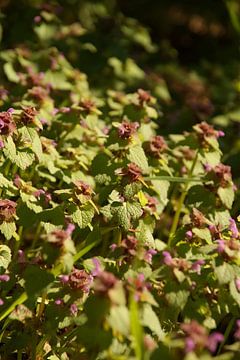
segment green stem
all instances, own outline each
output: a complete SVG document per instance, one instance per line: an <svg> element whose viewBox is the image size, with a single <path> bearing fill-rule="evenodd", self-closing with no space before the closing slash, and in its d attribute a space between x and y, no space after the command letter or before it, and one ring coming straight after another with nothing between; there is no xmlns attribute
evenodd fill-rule
<svg viewBox="0 0 240 360"><path fill-rule="evenodd" d="M39 305L38 309L37 310L37 317L40 319L44 311L45 306L45 302L47 298L47 292L43 292L41 302Z"/></svg>
<svg viewBox="0 0 240 360"><path fill-rule="evenodd" d="M178 201L177 209L175 213L172 225L169 234L168 245L170 248L171 244L172 238L176 231L178 226L180 216L185 199L188 192L188 188L189 184L192 180L191 179L194 169L196 165L199 152L199 149L196 153L191 169L190 169L188 181L186 182L184 186L183 191Z"/></svg>
<svg viewBox="0 0 240 360"><path fill-rule="evenodd" d="M34 237L32 243L29 250L32 251L30 250L34 249L35 246L39 237L40 231L41 233L41 228L42 226L40 222L39 221Z"/></svg>
<svg viewBox="0 0 240 360"><path fill-rule="evenodd" d="M218 349L217 355L219 355L220 354L222 349L226 342L233 327L236 320L234 317L229 321L229 322L225 331L224 335L224 339L221 343Z"/></svg>

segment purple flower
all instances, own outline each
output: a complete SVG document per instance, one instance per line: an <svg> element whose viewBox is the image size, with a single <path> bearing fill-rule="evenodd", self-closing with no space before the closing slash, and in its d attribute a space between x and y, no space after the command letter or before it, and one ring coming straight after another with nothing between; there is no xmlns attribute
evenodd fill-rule
<svg viewBox="0 0 240 360"><path fill-rule="evenodd" d="M0 149L4 148L4 143L1 139L0 142Z"/></svg>
<svg viewBox="0 0 240 360"><path fill-rule="evenodd" d="M14 202L10 200L6 199L2 200L0 200L0 221L8 221L12 220L12 219L16 213L16 209L17 203Z"/></svg>
<svg viewBox="0 0 240 360"><path fill-rule="evenodd" d="M217 252L222 253L225 251L225 241L221 239L219 239L217 240L216 241L218 245L217 250Z"/></svg>
<svg viewBox="0 0 240 360"><path fill-rule="evenodd" d="M229 230L231 231L232 235L232 237L237 238L239 237L239 233L238 229L236 225L236 223L234 219L230 218L229 223L230 221Z"/></svg>
<svg viewBox="0 0 240 360"><path fill-rule="evenodd" d="M52 115L56 115L59 111L59 109L55 108L52 110Z"/></svg>
<svg viewBox="0 0 240 360"><path fill-rule="evenodd" d="M204 168L206 172L210 172L212 170L212 166L210 164L206 163L205 165L204 163Z"/></svg>
<svg viewBox="0 0 240 360"><path fill-rule="evenodd" d="M92 271L91 272L93 276L96 276L100 274L102 270L101 269L101 265L99 260L95 257L92 260L92 261L94 265L94 267Z"/></svg>
<svg viewBox="0 0 240 360"><path fill-rule="evenodd" d="M34 21L36 24L40 23L42 19L40 15L38 15L34 17Z"/></svg>
<svg viewBox="0 0 240 360"><path fill-rule="evenodd" d="M139 123L138 122L134 122L132 123L125 120L124 120L118 128L118 134L120 138L124 139L128 139L135 133L139 127Z"/></svg>
<svg viewBox="0 0 240 360"><path fill-rule="evenodd" d="M186 236L189 240L192 239L193 235L192 231L190 230L188 230L185 235L186 235Z"/></svg>
<svg viewBox="0 0 240 360"><path fill-rule="evenodd" d="M114 244L111 244L109 248L110 248L111 251L115 251L116 247L117 249L117 244L113 243Z"/></svg>
<svg viewBox="0 0 240 360"><path fill-rule="evenodd" d="M20 249L19 251L18 249L18 262L21 263L25 263L26 261L25 255L24 251Z"/></svg>
<svg viewBox="0 0 240 360"><path fill-rule="evenodd" d="M16 126L13 120L11 112L6 111L4 112L0 112L0 134L3 135L9 136L10 135L15 131L16 127Z"/></svg>
<svg viewBox="0 0 240 360"><path fill-rule="evenodd" d="M62 107L61 109L60 107L60 112L63 113L67 113L71 111L71 108L69 107Z"/></svg>
<svg viewBox="0 0 240 360"><path fill-rule="evenodd" d="M173 263L173 259L171 255L168 251L163 251L163 253L162 253L164 258L163 261L165 265L171 266Z"/></svg>
<svg viewBox="0 0 240 360"><path fill-rule="evenodd" d="M147 263L152 264L152 259L153 255L157 254L157 251L153 249L148 249L150 250L147 250L144 256L144 259Z"/></svg>
<svg viewBox="0 0 240 360"><path fill-rule="evenodd" d="M196 345L194 341L191 337L187 337L185 340L185 352L187 353L193 351L195 349Z"/></svg>
<svg viewBox="0 0 240 360"><path fill-rule="evenodd" d="M74 303L72 305L71 303L70 310L71 314L74 316L76 316L78 311L77 305Z"/></svg>
<svg viewBox="0 0 240 360"><path fill-rule="evenodd" d="M218 332L215 332L209 335L207 345L206 345L209 350L213 353L216 351L218 344L224 340L224 335Z"/></svg>
<svg viewBox="0 0 240 360"><path fill-rule="evenodd" d="M236 328L237 326L236 330L234 334L234 336L236 340L240 340L240 320L239 318L236 322Z"/></svg>
<svg viewBox="0 0 240 360"><path fill-rule="evenodd" d="M221 130L219 130L218 133L218 137L224 137L225 135L225 133Z"/></svg>
<svg viewBox="0 0 240 360"><path fill-rule="evenodd" d="M239 293L240 291L240 278L237 278L235 281L235 285Z"/></svg>
<svg viewBox="0 0 240 360"><path fill-rule="evenodd" d="M61 305L63 303L62 299L56 299L55 302L56 305Z"/></svg>
<svg viewBox="0 0 240 360"><path fill-rule="evenodd" d="M200 259L196 261L192 264L191 270L192 269L194 272L195 270L197 274L200 275L201 273L201 266L205 264L205 261L201 259Z"/></svg>
<svg viewBox="0 0 240 360"><path fill-rule="evenodd" d="M59 275L59 280L63 283L65 284L68 283L69 279L69 276L67 275Z"/></svg>
<svg viewBox="0 0 240 360"><path fill-rule="evenodd" d="M1 297L0 300L0 306L4 304L4 301Z"/></svg>
<svg viewBox="0 0 240 360"><path fill-rule="evenodd" d="M83 269L79 269L73 268L73 269L69 276L69 284L71 288L75 290L79 290L83 292L84 293L89 293L91 285L93 280L93 276L89 274L84 270Z"/></svg>
<svg viewBox="0 0 240 360"><path fill-rule="evenodd" d="M7 282L10 280L10 276L7 274L3 274L1 275L0 276L0 281Z"/></svg>
<svg viewBox="0 0 240 360"><path fill-rule="evenodd" d="M66 232L70 237L75 229L75 225L70 223L71 224L68 224L66 231Z"/></svg>

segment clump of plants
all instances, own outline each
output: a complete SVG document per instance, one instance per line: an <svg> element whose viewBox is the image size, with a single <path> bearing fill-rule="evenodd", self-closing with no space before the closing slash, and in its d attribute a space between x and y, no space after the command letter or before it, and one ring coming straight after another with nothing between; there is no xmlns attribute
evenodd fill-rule
<svg viewBox="0 0 240 360"><path fill-rule="evenodd" d="M240 348L240 247L239 218L232 219L231 213L236 187L232 179L231 168L223 163L219 139L224 137L224 131L215 128L206 121L199 121L190 131L164 136L161 129L164 115L161 104L146 87L127 92L113 87L102 93L92 90L85 74L81 72L55 47L43 48L36 53L29 48L18 47L1 53L6 85L1 89L0 136L0 298L1 344L0 350L2 358L63 360L72 359L136 359L140 360L155 359L238 359ZM79 35L80 28L76 26L70 29ZM59 36L64 36L70 28L64 28ZM35 19L36 27L43 20ZM50 21L44 11L45 21Z"/></svg>

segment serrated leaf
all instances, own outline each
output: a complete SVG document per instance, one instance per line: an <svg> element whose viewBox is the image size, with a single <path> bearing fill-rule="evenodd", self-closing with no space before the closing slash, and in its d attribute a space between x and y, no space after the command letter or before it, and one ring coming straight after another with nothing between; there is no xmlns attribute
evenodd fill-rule
<svg viewBox="0 0 240 360"><path fill-rule="evenodd" d="M4 222L0 224L0 230L1 232L7 240L10 240L13 236L16 231L16 227L15 222L5 222L4 220Z"/></svg>
<svg viewBox="0 0 240 360"><path fill-rule="evenodd" d="M10 263L11 259L11 251L9 247L5 245L0 245L0 268L2 268L7 269Z"/></svg>
<svg viewBox="0 0 240 360"><path fill-rule="evenodd" d="M235 300L239 307L240 307L240 294L236 287L235 282L233 279L230 283L229 287L230 293L233 299Z"/></svg>
<svg viewBox="0 0 240 360"><path fill-rule="evenodd" d="M224 262L222 265L215 267L215 273L218 280L221 285L226 284L230 282L234 279L235 275L234 268L229 264Z"/></svg>
<svg viewBox="0 0 240 360"><path fill-rule="evenodd" d="M130 331L130 320L128 308L125 306L113 306L115 307L111 307L109 317L108 315L107 320L109 324L113 330L118 332L125 336L128 336Z"/></svg>
<svg viewBox="0 0 240 360"><path fill-rule="evenodd" d="M127 156L128 160L136 164L142 169L144 173L147 173L148 171L148 163L147 158L143 149L140 145L136 145L136 146L131 147Z"/></svg>
<svg viewBox="0 0 240 360"><path fill-rule="evenodd" d="M15 144L10 136L9 136L5 142L4 153L6 157L10 159L10 161L14 163L23 170L24 170L33 163L34 159L34 154L33 154L30 152L25 150L23 151L17 151Z"/></svg>
<svg viewBox="0 0 240 360"><path fill-rule="evenodd" d="M42 146L40 138L37 131L34 128L30 128L25 126L18 130L22 134L23 140L28 142L31 144L31 148L33 152L34 152L38 159L41 159L42 155Z"/></svg>
<svg viewBox="0 0 240 360"><path fill-rule="evenodd" d="M170 306L177 309L183 310L187 302L189 294L189 291L185 290L175 290L177 291L172 291L166 294L166 298L168 302L169 306Z"/></svg>
<svg viewBox="0 0 240 360"><path fill-rule="evenodd" d="M234 199L234 191L232 186L230 186L223 188L224 187L219 187L217 192L222 203L229 209L231 209Z"/></svg>
<svg viewBox="0 0 240 360"><path fill-rule="evenodd" d="M159 339L163 339L164 335L164 333L161 327L160 322L156 314L153 310L151 306L149 304L145 304L143 308L142 323L143 325L148 327L153 333L157 335Z"/></svg>
<svg viewBox="0 0 240 360"><path fill-rule="evenodd" d="M86 204L79 207L75 206L71 206L71 213L72 219L80 228L84 228L88 226L91 222L94 216L94 209L92 205L90 204Z"/></svg>
<svg viewBox="0 0 240 360"><path fill-rule="evenodd" d="M134 220L139 218L142 214L143 210L142 212L141 206L138 202L132 203L128 202L119 205L119 203L113 203L111 207L111 212L115 217L117 221L124 229L128 230L130 226L132 218Z"/></svg>
<svg viewBox="0 0 240 360"><path fill-rule="evenodd" d="M207 228L199 229L201 228L193 228L192 231L195 235L201 239L206 241L208 244L212 244L212 239L210 230Z"/></svg>

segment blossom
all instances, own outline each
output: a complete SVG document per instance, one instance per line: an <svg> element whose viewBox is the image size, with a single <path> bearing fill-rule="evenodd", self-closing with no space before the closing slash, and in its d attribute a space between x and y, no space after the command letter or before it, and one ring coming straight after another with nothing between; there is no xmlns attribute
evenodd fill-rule
<svg viewBox="0 0 240 360"><path fill-rule="evenodd" d="M93 277L84 270L82 268L81 270L74 268L70 274L68 284L69 282L70 287L76 290L80 290L85 293L88 293L90 289L91 284L93 279Z"/></svg>
<svg viewBox="0 0 240 360"><path fill-rule="evenodd" d="M193 235L192 231L190 230L188 230L185 235L186 235L187 239L190 239L188 240L192 239Z"/></svg>
<svg viewBox="0 0 240 360"><path fill-rule="evenodd" d="M225 250L225 241L221 239L220 239L216 240L216 241L218 245L217 250L219 253L223 253Z"/></svg>
<svg viewBox="0 0 240 360"><path fill-rule="evenodd" d="M78 194L81 194L87 197L88 198L90 198L93 191L91 187L89 186L91 185L89 185L84 182L80 180L76 180L74 183L74 184L76 187L75 191L77 195Z"/></svg>
<svg viewBox="0 0 240 360"><path fill-rule="evenodd" d="M4 303L4 301L1 297L0 299L0 305L1 307Z"/></svg>
<svg viewBox="0 0 240 360"><path fill-rule="evenodd" d="M16 126L12 118L11 112L7 111L3 112L0 112L0 134L3 135L10 136L15 131L16 127Z"/></svg>
<svg viewBox="0 0 240 360"><path fill-rule="evenodd" d="M3 281L4 282L8 282L10 280L10 276L7 274L3 274L1 275L0 276L0 282Z"/></svg>
<svg viewBox="0 0 240 360"><path fill-rule="evenodd" d="M59 280L64 284L68 283L69 279L69 275L59 275Z"/></svg>
<svg viewBox="0 0 240 360"><path fill-rule="evenodd" d="M125 120L124 120L118 128L118 134L120 138L125 139L129 139L136 131L139 127L139 123L138 122L134 122L132 123Z"/></svg>
<svg viewBox="0 0 240 360"><path fill-rule="evenodd" d="M33 124L36 116L38 112L37 111L34 107L24 107L21 115L21 119L24 125L26 125Z"/></svg>
<svg viewBox="0 0 240 360"><path fill-rule="evenodd" d="M71 314L74 316L76 316L78 311L77 305L74 303L72 305L71 303L70 310Z"/></svg>
<svg viewBox="0 0 240 360"><path fill-rule="evenodd" d="M173 259L171 255L168 251L163 251L164 260L163 261L165 265L171 266L173 263Z"/></svg>
<svg viewBox="0 0 240 360"><path fill-rule="evenodd" d="M161 154L162 153L167 149L167 145L163 137L158 135L153 137L152 138L147 144L146 147L146 151L153 156L157 158L159 158Z"/></svg>
<svg viewBox="0 0 240 360"><path fill-rule="evenodd" d="M239 293L240 291L240 278L237 278L235 281L235 285Z"/></svg>
<svg viewBox="0 0 240 360"><path fill-rule="evenodd" d="M224 339L224 335L218 332L213 332L215 333L210 334L208 338L208 340L206 346L213 354L216 351L218 344L222 342Z"/></svg>
<svg viewBox="0 0 240 360"><path fill-rule="evenodd" d="M100 295L104 295L108 294L109 289L110 290L117 284L118 280L112 273L105 271L100 271L97 275L95 279L93 287L96 293L97 293Z"/></svg>
<svg viewBox="0 0 240 360"><path fill-rule="evenodd" d="M152 264L152 257L157 254L157 251L154 249L150 249L146 251L144 255L144 259L147 263Z"/></svg>
<svg viewBox="0 0 240 360"><path fill-rule="evenodd" d="M215 352L218 345L218 344L224 340L224 335L218 332L213 332L212 334L208 335L206 329L196 321L194 320L193 320L189 323L185 323L181 324L181 328L184 332L186 337L185 338L185 352L190 352L194 350L199 349L205 348L209 350L213 353Z"/></svg>
<svg viewBox="0 0 240 360"><path fill-rule="evenodd" d="M62 305L63 301L62 299L56 299L55 302L56 305Z"/></svg>
<svg viewBox="0 0 240 360"><path fill-rule="evenodd" d="M126 168L116 170L116 174L129 177L130 181L133 182L138 181L140 178L142 174L142 170L141 169L137 164L133 163L129 163Z"/></svg>
<svg viewBox="0 0 240 360"><path fill-rule="evenodd" d="M233 237L237 239L239 237L239 233L238 229L236 225L236 223L234 219L230 218L229 220L230 224L229 225L229 229L231 232Z"/></svg>
<svg viewBox="0 0 240 360"><path fill-rule="evenodd" d="M145 103L149 103L150 102L152 98L149 92L146 91L140 88L140 89L137 90L138 98L139 102L141 106Z"/></svg>
<svg viewBox="0 0 240 360"><path fill-rule="evenodd" d="M101 269L101 265L99 260L95 257L92 259L93 265L94 263L94 268L91 272L91 273L93 276L97 276L102 271Z"/></svg>
<svg viewBox="0 0 240 360"><path fill-rule="evenodd" d="M236 329L234 335L235 339L239 341L240 339L240 320L239 318L236 322Z"/></svg>
<svg viewBox="0 0 240 360"><path fill-rule="evenodd" d="M0 221L11 221L16 213L16 208L17 204L13 201L6 199L2 200L0 200Z"/></svg>
<svg viewBox="0 0 240 360"><path fill-rule="evenodd" d="M195 270L197 274L200 275L201 273L201 266L205 264L205 261L201 259L200 259L196 261L192 264L191 270L192 269L194 272Z"/></svg>

